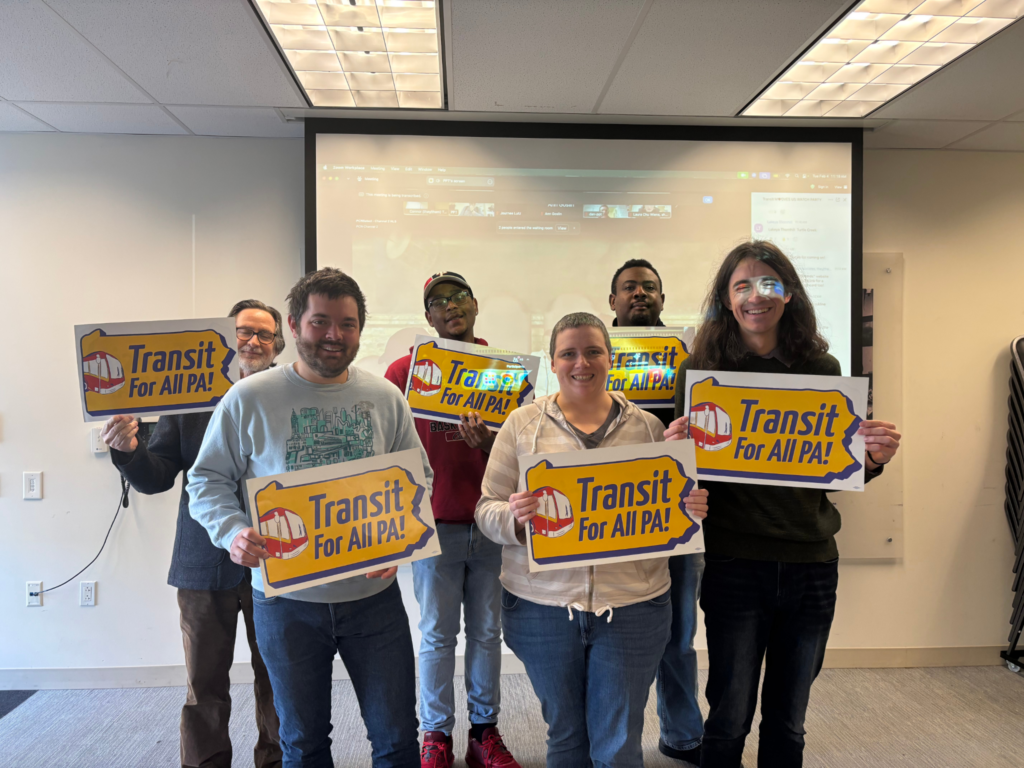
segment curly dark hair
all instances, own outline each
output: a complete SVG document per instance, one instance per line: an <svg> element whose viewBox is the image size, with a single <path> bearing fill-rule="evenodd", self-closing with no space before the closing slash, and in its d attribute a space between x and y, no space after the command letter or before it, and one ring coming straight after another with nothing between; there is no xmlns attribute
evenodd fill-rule
<svg viewBox="0 0 1024 768"><path fill-rule="evenodd" d="M321 295L331 300L346 296L353 298L357 304L359 329L362 330L365 325L366 315L366 306L365 297L357 283L352 277L335 268L324 267L316 271L306 274L293 286L287 297L289 315L298 326L308 306L309 295Z"/></svg>
<svg viewBox="0 0 1024 768"><path fill-rule="evenodd" d="M792 263L780 249L771 242L754 240L739 245L728 254L719 268L702 306L704 317L695 337L690 366L695 370L737 370L744 358L751 353L742 339L737 321L724 302L729 293L729 281L734 272L745 259L752 259L762 263L777 272L792 300L786 305L778 327L778 343L782 356L796 364L801 364L826 354L830 346L818 330L814 309Z"/></svg>

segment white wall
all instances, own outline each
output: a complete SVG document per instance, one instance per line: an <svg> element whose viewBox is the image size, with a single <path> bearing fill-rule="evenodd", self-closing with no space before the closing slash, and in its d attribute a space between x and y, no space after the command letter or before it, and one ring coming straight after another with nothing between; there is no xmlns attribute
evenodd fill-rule
<svg viewBox="0 0 1024 768"><path fill-rule="evenodd" d="M44 597L43 608L25 608L25 580L42 580L47 588L71 576L96 554L114 512L120 484L108 456L90 454L74 374L73 324L78 323L180 318L224 316L237 299L254 296L282 309L286 292L302 272L303 189L302 140L225 139L184 137L9 135L0 137L0 320L5 331L4 357L8 362L0 388L0 527L7 543L0 565L0 669L168 665L183 663L175 591L166 585L180 487L154 498L132 494L131 507L123 510L101 559L82 578L98 580L96 608L78 607L78 580ZM21 471L43 470L44 499L21 501ZM196 292L193 297L193 218ZM282 359L295 359L291 342Z"/></svg>
<svg viewBox="0 0 1024 768"><path fill-rule="evenodd" d="M178 665L183 660L174 591L165 585L179 490L155 497L132 496L101 559L82 577L98 580L98 607L78 608L76 582L44 597L43 608L25 609L25 581L41 579L51 587L76 572L96 553L114 510L119 484L108 457L90 455L78 398L72 343L74 323L187 317L192 314L192 218L195 214L196 315L223 315L237 298L255 296L282 308L284 294L302 271L302 141L171 137L0 135L0 318L6 331L7 374L0 384L0 524L6 544L0 566L0 670ZM865 153L865 250L905 254L904 343L905 558L896 563L842 565L840 599L831 645L836 648L904 648L1000 645L1007 634L1012 546L1001 506L1009 340L1024 331L1024 306L1017 286L1024 283L1018 232L1024 209L1024 154L869 151ZM21 501L21 471L44 470L44 500ZM295 359L291 343L283 360Z"/></svg>

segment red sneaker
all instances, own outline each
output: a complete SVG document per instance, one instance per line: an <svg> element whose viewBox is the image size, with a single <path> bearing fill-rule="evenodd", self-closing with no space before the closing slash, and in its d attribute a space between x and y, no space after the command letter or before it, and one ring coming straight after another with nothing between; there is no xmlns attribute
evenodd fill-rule
<svg viewBox="0 0 1024 768"><path fill-rule="evenodd" d="M470 768L521 768L520 764L516 761L504 744L501 736L496 727L491 727L484 731L482 741L471 738L469 740L466 761Z"/></svg>
<svg viewBox="0 0 1024 768"><path fill-rule="evenodd" d="M454 761L451 737L439 731L426 731L423 736L423 742L420 754L421 768L452 768Z"/></svg>

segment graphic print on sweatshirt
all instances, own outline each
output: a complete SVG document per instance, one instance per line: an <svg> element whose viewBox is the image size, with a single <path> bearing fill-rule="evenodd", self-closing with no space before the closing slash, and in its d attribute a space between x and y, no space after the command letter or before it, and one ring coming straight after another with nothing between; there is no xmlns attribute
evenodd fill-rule
<svg viewBox="0 0 1024 768"><path fill-rule="evenodd" d="M372 402L355 403L351 410L342 407L324 408L309 407L291 411L291 435L286 444L287 456L287 471L317 467L374 456L373 441L374 434L370 413L373 407Z"/></svg>

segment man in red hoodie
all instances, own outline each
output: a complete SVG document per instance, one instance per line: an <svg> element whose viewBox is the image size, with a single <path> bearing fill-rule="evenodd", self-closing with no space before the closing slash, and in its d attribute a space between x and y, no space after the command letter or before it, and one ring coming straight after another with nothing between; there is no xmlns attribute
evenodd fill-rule
<svg viewBox="0 0 1024 768"><path fill-rule="evenodd" d="M466 622L465 678L471 727L466 761L470 768L520 768L504 745L495 723L499 712L501 655L500 604L501 547L483 536L474 522L474 512L481 493L481 483L494 434L485 426L479 413L467 412L459 425L416 418L417 429L435 474L431 502L442 552L439 556L413 562L414 590L421 612L419 627L422 636L419 655L421 725L424 731L421 759L421 768L450 768L454 763L451 734L455 723L454 682L456 645L463 608ZM473 335L479 306L465 277L451 271L434 274L424 285L425 317L441 338L483 345L488 342ZM384 376L405 392L411 363L411 353L391 364Z"/></svg>

